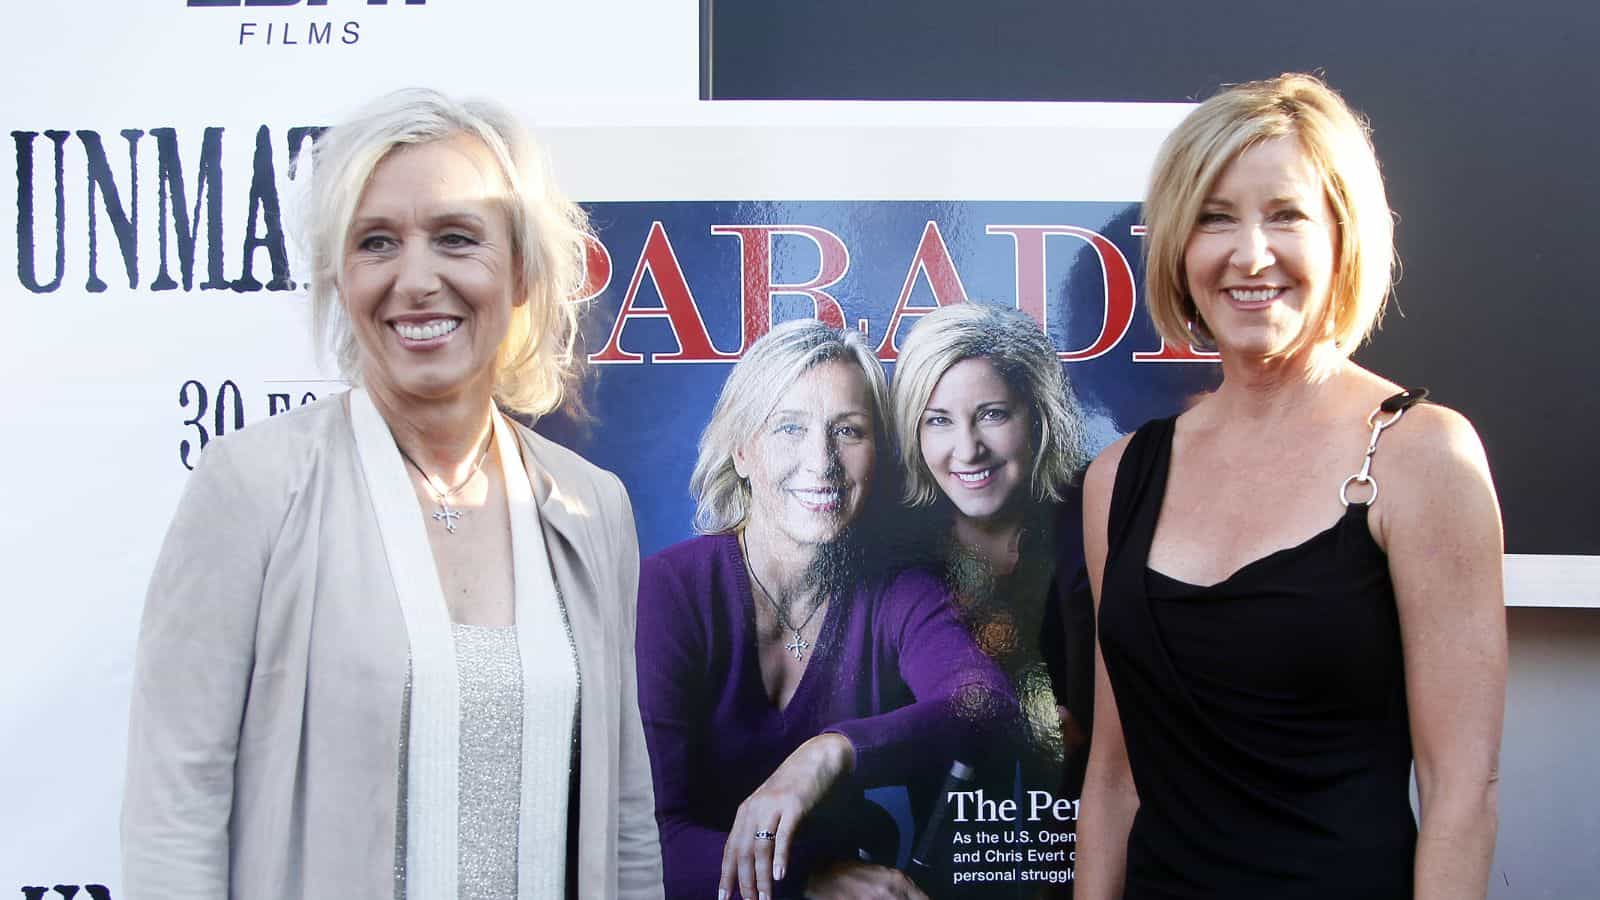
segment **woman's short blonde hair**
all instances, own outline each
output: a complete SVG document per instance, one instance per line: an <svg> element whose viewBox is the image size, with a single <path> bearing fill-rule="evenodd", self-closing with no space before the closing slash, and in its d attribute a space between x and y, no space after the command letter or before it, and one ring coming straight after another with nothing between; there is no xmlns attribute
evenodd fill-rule
<svg viewBox="0 0 1600 900"><path fill-rule="evenodd" d="M811 368L834 359L860 368L870 395L875 445L881 457L887 446L887 391L882 367L858 331L834 329L812 318L782 323L752 344L728 375L699 442L698 456L691 475L690 490L695 500L694 528L701 534L729 533L741 527L749 513L751 498L750 484L735 471L734 451L752 437L775 408L783 393Z"/></svg>
<svg viewBox="0 0 1600 900"><path fill-rule="evenodd" d="M1278 137L1293 136L1321 179L1337 224L1335 267L1329 301L1320 315L1291 346L1290 353L1329 339L1345 357L1354 351L1378 323L1392 287L1394 266L1393 221L1367 124L1330 88L1315 76L1293 73L1228 88L1202 103L1166 138L1157 157L1143 211L1147 232L1146 296L1150 314L1157 331L1174 347L1197 343L1189 327L1203 328L1185 280L1184 257L1186 246L1210 191L1225 168L1245 150Z"/></svg>
<svg viewBox="0 0 1600 900"><path fill-rule="evenodd" d="M306 209L306 236L312 262L311 303L318 344L332 348L344 378L359 383L359 352L349 319L339 298L339 283L351 224L364 191L376 167L395 148L469 135L481 141L497 162L505 179L516 275L527 302L514 307L508 332L500 347L495 366L495 398L502 406L517 412L541 414L559 407L577 382L583 362L575 350L580 305L576 298L585 278L585 247L589 232L586 214L556 188L543 149L509 111L490 101L457 101L432 90L406 89L383 96L319 138L314 149L314 172Z"/></svg>
<svg viewBox="0 0 1600 900"><path fill-rule="evenodd" d="M1031 477L1031 497L1036 501L1063 499L1063 491L1087 461L1086 434L1080 407L1063 373L1059 356L1038 322L1018 310L967 302L942 307L924 316L913 328L896 362L891 391L896 436L905 473L905 501L914 507L933 503L940 491L920 449L920 425L930 397L944 373L957 363L970 358L986 358L1009 386L1028 403L1033 423L1034 462Z"/></svg>

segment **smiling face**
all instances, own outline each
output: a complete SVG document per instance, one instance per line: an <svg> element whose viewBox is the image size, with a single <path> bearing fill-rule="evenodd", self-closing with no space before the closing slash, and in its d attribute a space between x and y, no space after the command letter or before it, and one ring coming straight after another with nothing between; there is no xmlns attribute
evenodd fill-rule
<svg viewBox="0 0 1600 900"><path fill-rule="evenodd" d="M1336 259L1337 226L1321 178L1292 135L1265 141L1244 151L1225 168L1204 203L1184 250L1184 271L1189 293L1220 351L1262 358L1277 357L1293 347L1306 328L1320 328L1327 310Z"/></svg>
<svg viewBox="0 0 1600 900"><path fill-rule="evenodd" d="M986 358L976 357L959 361L944 372L931 393L919 426L918 437L922 458L941 490L964 518L985 522L1017 509L1029 486L1035 453L1031 437L1035 427L1029 406Z"/></svg>
<svg viewBox="0 0 1600 900"><path fill-rule="evenodd" d="M822 544L833 539L860 514L873 475L876 450L872 397L860 368L838 359L817 364L800 375L779 397L774 408L752 437L733 452L736 471L750 482L751 500L745 534L754 554L773 553L795 560L810 559Z"/></svg>
<svg viewBox="0 0 1600 900"><path fill-rule="evenodd" d="M519 303L504 179L489 151L473 137L459 137L395 148L376 166L359 201L348 232L339 284L341 299L358 343L363 383L390 406L400 409L463 396L492 396L496 354L508 328L512 308Z"/></svg>

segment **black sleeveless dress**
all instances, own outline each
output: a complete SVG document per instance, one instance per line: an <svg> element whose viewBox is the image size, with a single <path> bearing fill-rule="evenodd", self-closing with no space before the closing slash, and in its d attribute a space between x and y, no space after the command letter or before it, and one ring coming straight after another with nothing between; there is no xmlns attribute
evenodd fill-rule
<svg viewBox="0 0 1600 900"><path fill-rule="evenodd" d="M1411 898L1416 827L1409 801L1411 750L1398 619L1386 556L1369 535L1366 505L1352 504L1334 525L1304 542L1250 563L1214 586L1181 583L1147 568L1148 553L1167 482L1174 418L1147 423L1131 440L1120 463L1112 497L1099 636L1140 801L1128 840L1125 900L1208 898L1279 900Z"/></svg>

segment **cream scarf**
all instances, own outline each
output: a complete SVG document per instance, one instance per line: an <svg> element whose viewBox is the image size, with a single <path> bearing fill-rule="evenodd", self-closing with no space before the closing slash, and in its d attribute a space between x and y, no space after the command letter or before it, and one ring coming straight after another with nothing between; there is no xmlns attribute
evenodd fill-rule
<svg viewBox="0 0 1600 900"><path fill-rule="evenodd" d="M408 736L405 882L407 900L456 900L458 895L460 702L451 623L415 493L391 432L364 388L351 389L349 405L356 447L408 635L412 678ZM518 870L518 898L561 895L566 851L567 790L577 697L575 654L551 567L518 436L497 411L493 417L496 444L507 493L513 553L514 607L524 695ZM548 711L553 688L568 715L537 715L538 710Z"/></svg>

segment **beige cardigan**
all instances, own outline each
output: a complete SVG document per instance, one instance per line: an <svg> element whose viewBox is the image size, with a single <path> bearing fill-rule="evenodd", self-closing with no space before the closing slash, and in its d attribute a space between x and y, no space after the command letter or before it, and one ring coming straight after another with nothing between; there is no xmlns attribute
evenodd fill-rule
<svg viewBox="0 0 1600 900"><path fill-rule="evenodd" d="M401 718L407 668L407 634L351 431L347 399L341 394L210 443L188 484L155 566L141 627L134 676L122 825L124 898L189 898L393 898ZM633 647L638 555L631 508L620 481L557 445L519 426L523 462L529 473L552 569L570 623L580 676L580 768L577 870L569 873L580 897L660 898L661 866L649 769L637 708Z"/></svg>

